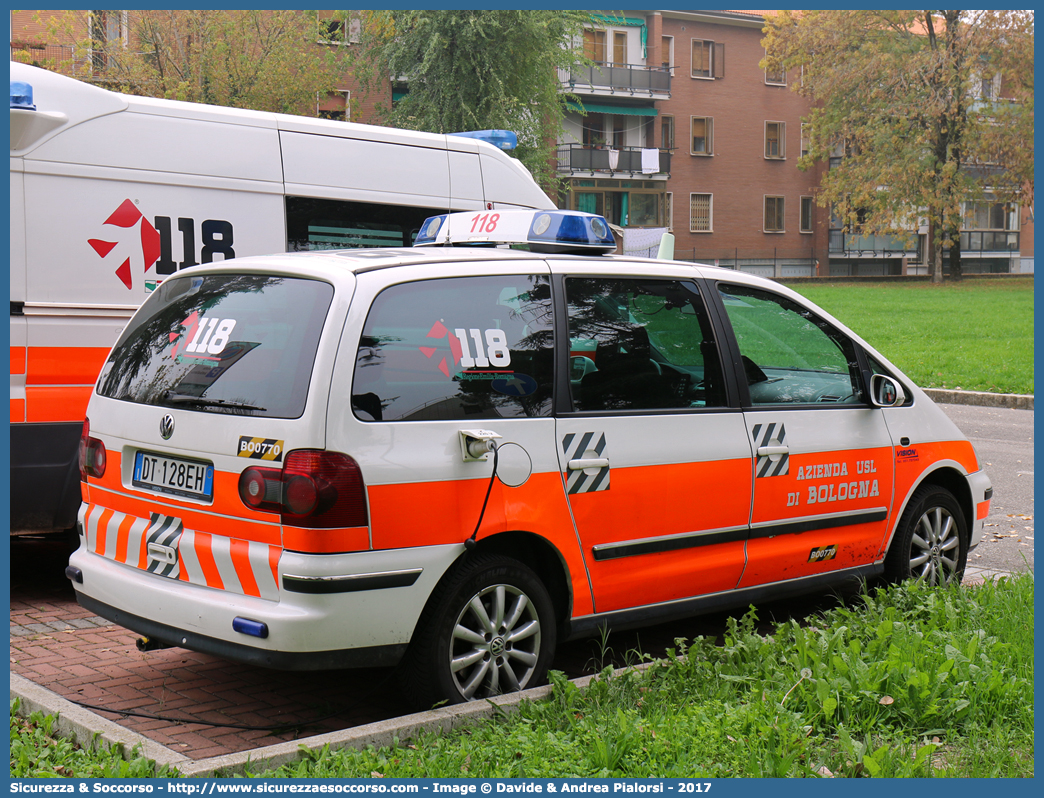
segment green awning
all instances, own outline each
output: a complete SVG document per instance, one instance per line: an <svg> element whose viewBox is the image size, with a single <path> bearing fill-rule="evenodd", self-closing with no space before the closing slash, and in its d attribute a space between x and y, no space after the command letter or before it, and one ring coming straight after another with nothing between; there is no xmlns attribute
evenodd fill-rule
<svg viewBox="0 0 1044 798"><path fill-rule="evenodd" d="M658 110L650 107L622 106L587 103L582 105L574 101L567 101L566 105L569 110L580 112L595 113L601 113L619 115L646 116L658 116Z"/></svg>

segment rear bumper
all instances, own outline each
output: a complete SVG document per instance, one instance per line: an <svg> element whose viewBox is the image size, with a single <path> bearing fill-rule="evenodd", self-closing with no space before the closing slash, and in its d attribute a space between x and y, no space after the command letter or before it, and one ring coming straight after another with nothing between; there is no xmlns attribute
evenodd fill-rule
<svg viewBox="0 0 1044 798"><path fill-rule="evenodd" d="M100 602L82 593L78 593L77 598L82 606L98 615L155 641L213 655L225 659L280 670L326 670L362 667L388 667L397 665L408 647L404 644L367 647L355 649L302 652L284 652L261 649L228 640L214 638L141 617Z"/></svg>
<svg viewBox="0 0 1044 798"><path fill-rule="evenodd" d="M430 594L444 573L463 551L462 544L345 554L311 555L282 551L277 570L280 591L276 601L203 586L156 574L89 552L83 545L70 557L70 570L78 569L82 582L73 581L79 603L97 614L152 639L238 661L280 669L305 670L393 665L402 656ZM261 638L232 628L243 620L263 625L268 635ZM299 590L305 585L336 585L336 589Z"/></svg>

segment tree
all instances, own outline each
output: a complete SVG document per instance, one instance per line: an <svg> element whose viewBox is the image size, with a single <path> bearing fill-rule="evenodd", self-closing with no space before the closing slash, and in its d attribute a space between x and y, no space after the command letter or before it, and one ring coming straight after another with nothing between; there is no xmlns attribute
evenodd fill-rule
<svg viewBox="0 0 1044 798"><path fill-rule="evenodd" d="M843 155L823 179L817 201L831 208L849 229L909 237L919 221L927 223L930 267L934 282L942 279L942 249L948 247L951 278L961 278L960 238L962 203L992 197L1006 199L1032 197L1033 152L1025 133L1033 127L1032 78L1033 12L1005 11L856 11L783 12L765 26L766 66L802 70L794 88L815 103L807 121L811 129L811 149L800 165L805 168L836 154ZM984 83L1000 71L1012 99L983 98Z"/></svg>
<svg viewBox="0 0 1044 798"><path fill-rule="evenodd" d="M71 41L74 57L63 64L44 64L79 78L134 94L260 110L311 115L316 114L316 99L336 89L345 71L344 55L336 48L319 46L320 23L314 12L241 10L142 10L122 12L41 12L40 18L53 38Z"/></svg>
<svg viewBox="0 0 1044 798"><path fill-rule="evenodd" d="M353 66L357 77L369 91L381 87L391 75L395 83L404 83L408 92L389 108L380 109L381 120L398 127L447 133L479 129L510 129L518 134L519 144L515 153L544 187L554 187L557 176L552 162L569 95L562 94L557 71L586 61L582 51L582 27L591 20L588 12L531 10L461 11L365 11L362 27L362 46Z"/></svg>

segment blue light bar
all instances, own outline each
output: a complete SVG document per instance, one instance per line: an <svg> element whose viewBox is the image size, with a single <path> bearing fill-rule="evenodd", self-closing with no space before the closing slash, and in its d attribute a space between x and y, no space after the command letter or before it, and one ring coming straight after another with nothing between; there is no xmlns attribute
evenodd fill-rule
<svg viewBox="0 0 1044 798"><path fill-rule="evenodd" d="M531 251L560 251L564 249L592 249L600 251L613 251L617 245L606 220L599 215L565 211L538 212L534 217L528 238Z"/></svg>
<svg viewBox="0 0 1044 798"><path fill-rule="evenodd" d="M10 95L11 103L10 107L14 109L36 110L36 106L33 102L33 88L29 83L18 81L10 81Z"/></svg>
<svg viewBox="0 0 1044 798"><path fill-rule="evenodd" d="M413 246L491 246L515 244L526 245L530 251L546 253L605 254L615 251L616 243L607 221L599 215L576 211L561 210L488 209L431 216L422 225Z"/></svg>
<svg viewBox="0 0 1044 798"><path fill-rule="evenodd" d="M437 235L448 215L430 217L422 224L421 229L413 244L415 246L434 243Z"/></svg>
<svg viewBox="0 0 1044 798"><path fill-rule="evenodd" d="M262 622L237 616L233 619L232 626L234 631L264 639L268 637L269 631L267 625Z"/></svg>
<svg viewBox="0 0 1044 798"><path fill-rule="evenodd" d="M472 131L452 133L448 135L466 137L481 140L491 144L502 150L511 150L517 148L517 135L514 131L493 129L491 130Z"/></svg>

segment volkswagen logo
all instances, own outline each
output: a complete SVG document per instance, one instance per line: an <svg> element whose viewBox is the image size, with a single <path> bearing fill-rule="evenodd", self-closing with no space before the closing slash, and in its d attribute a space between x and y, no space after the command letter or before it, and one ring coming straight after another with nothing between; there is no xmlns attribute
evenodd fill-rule
<svg viewBox="0 0 1044 798"><path fill-rule="evenodd" d="M173 416L168 413L163 416L160 422L160 431L161 437L165 440L169 440L173 433L175 424Z"/></svg>

